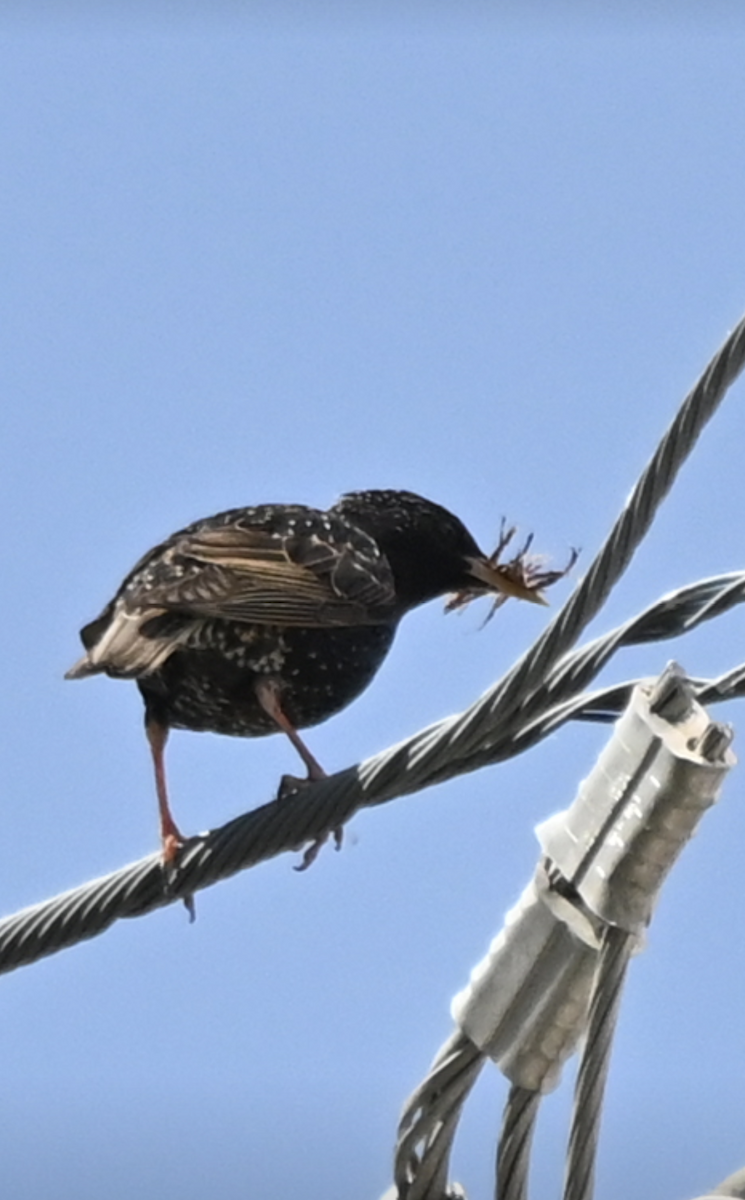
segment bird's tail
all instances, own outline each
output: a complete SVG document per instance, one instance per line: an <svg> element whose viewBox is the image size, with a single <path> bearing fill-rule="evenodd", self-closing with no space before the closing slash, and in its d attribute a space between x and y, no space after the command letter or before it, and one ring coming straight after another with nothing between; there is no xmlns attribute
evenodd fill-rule
<svg viewBox="0 0 745 1200"><path fill-rule="evenodd" d="M175 649L188 640L194 622L179 622L175 630L156 632L152 625L164 614L160 609L128 611L119 600L115 605L111 605L100 618L86 626L80 633L87 653L66 672L65 679L77 679L101 673L117 678L138 678L158 670Z"/></svg>
<svg viewBox="0 0 745 1200"><path fill-rule="evenodd" d="M67 680L72 680L84 678L88 676L103 672L105 669L103 665L93 662L87 653L68 670L63 677Z"/></svg>

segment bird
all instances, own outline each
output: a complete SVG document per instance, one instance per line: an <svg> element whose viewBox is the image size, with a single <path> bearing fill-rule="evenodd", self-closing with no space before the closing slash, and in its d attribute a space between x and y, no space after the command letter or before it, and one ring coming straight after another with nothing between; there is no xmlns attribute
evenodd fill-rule
<svg viewBox="0 0 745 1200"><path fill-rule="evenodd" d="M166 779L165 748L170 728L252 738L283 731L302 758L308 777L291 785L325 778L325 773L297 731L326 720L350 704L370 683L389 651L401 618L417 606L451 592L456 607L479 595L491 595L497 605L508 597L546 604L541 588L560 574L533 570L523 551L508 564L498 559L514 530L507 531L493 555L485 555L460 519L443 507L409 491L387 489L346 493L327 511L300 504L267 504L231 509L188 525L152 548L133 567L101 614L79 631L85 654L65 673L68 680L100 674L136 682L144 701L146 734L152 756L164 864L173 861L186 841L171 812ZM319 848L315 842L305 856L310 862Z"/></svg>

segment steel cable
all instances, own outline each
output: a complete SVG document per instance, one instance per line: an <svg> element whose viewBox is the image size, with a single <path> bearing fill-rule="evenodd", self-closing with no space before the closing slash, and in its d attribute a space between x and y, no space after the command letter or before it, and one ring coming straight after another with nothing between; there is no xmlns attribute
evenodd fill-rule
<svg viewBox="0 0 745 1200"><path fill-rule="evenodd" d="M609 925L605 929L598 966L597 977L589 1010L585 1045L580 1063L575 1092L575 1100L567 1159L564 1200L591 1200L593 1194L594 1174L604 1090L607 1078L612 1040L615 1029L625 975L636 940L634 936L619 928Z"/></svg>
<svg viewBox="0 0 745 1200"><path fill-rule="evenodd" d="M729 337L684 402L587 575L543 635L512 670L467 711L431 726L391 749L286 798L265 805L187 843L180 856L178 871L166 881L157 854L0 921L0 972L10 970L102 932L120 917L140 916L287 850L296 849L348 820L361 807L379 804L522 751L567 719L581 715L584 703L598 717L602 693L583 701L576 693L622 644L673 636L743 599L742 575L732 575L694 585L663 599L639 617L570 656L569 649L621 575L700 432L745 362L745 319Z"/></svg>
<svg viewBox="0 0 745 1200"><path fill-rule="evenodd" d="M530 1153L541 1097L540 1093L513 1084L510 1090L505 1108L501 1135L498 1144L495 1200L528 1200L528 1174Z"/></svg>
<svg viewBox="0 0 745 1200"><path fill-rule="evenodd" d="M453 1141L463 1104L471 1090L485 1060L480 1050L460 1031L455 1031L437 1054L426 1079L407 1101L399 1126L394 1165L394 1176L397 1200L438 1200L448 1194L447 1170Z"/></svg>
<svg viewBox="0 0 745 1200"><path fill-rule="evenodd" d="M318 783L297 795L270 803L186 844L177 875L168 882L157 854L0 920L0 972L8 971L101 933L119 918L141 916L285 851L296 849L341 821L347 820L359 807L380 804L412 790L403 779L397 790L379 791L375 783L364 788L359 777L374 759ZM745 575L727 575L682 589L654 605L643 614L564 659L544 683L546 711L507 736L493 737L486 749L457 764L459 774L519 754L572 719L610 720L623 710L635 681L630 681L591 693L570 694L581 684L620 647L648 640L652 626L658 637L672 637L697 623L696 614L702 619L720 611L713 599L726 595L728 607L743 599L743 587L733 588L734 578L745 584ZM697 680L695 691L703 704L745 695L745 663L714 680ZM670 624L666 632L661 618L663 609ZM557 704L558 693L571 693Z"/></svg>

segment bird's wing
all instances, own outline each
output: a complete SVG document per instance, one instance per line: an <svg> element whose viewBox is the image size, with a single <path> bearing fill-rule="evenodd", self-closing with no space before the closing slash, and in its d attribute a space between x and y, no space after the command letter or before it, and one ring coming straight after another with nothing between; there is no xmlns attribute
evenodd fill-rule
<svg viewBox="0 0 745 1200"><path fill-rule="evenodd" d="M320 530L274 532L242 520L216 528L194 528L176 536L126 580L121 593L125 608L132 612L136 610L198 618L221 618L239 622L314 627L369 624L389 618L395 598L392 574L387 560L368 536L344 523L331 520Z"/></svg>

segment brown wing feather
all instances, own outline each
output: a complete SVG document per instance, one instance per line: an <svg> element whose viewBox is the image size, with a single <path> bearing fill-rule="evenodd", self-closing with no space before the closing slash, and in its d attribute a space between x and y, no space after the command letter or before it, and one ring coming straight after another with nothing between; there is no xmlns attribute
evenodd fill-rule
<svg viewBox="0 0 745 1200"><path fill-rule="evenodd" d="M372 539L336 515L298 508L234 510L182 530L141 558L103 613L80 632L87 654L66 673L70 679L101 671L126 677L138 677L156 670L181 645L187 645L201 622L218 619L254 624L312 627L346 626L382 623L395 616L395 588L390 566Z"/></svg>
<svg viewBox="0 0 745 1200"><path fill-rule="evenodd" d="M319 626L368 624L386 619L394 602L393 580L386 560L371 546L354 547L350 542L312 535L282 537L257 528L234 526L200 530L174 538L173 542L125 583L122 597L128 611L139 609L175 611L199 618L220 618L249 623Z"/></svg>

